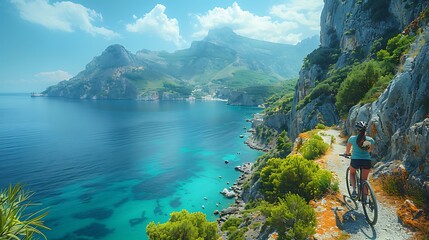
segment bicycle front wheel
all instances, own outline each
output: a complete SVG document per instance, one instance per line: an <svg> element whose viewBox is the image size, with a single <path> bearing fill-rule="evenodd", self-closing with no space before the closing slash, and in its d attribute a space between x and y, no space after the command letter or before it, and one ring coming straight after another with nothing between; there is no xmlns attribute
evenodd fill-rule
<svg viewBox="0 0 429 240"><path fill-rule="evenodd" d="M375 194L369 183L370 182L364 181L362 187L363 191L363 195L367 194L366 199L362 199L362 204L365 216L367 220L370 225L375 225L378 219L378 207L376 199Z"/></svg>
<svg viewBox="0 0 429 240"><path fill-rule="evenodd" d="M356 200L357 199L353 199L352 196L353 188L350 181L350 167L348 167L346 171L346 181L347 189L349 196L352 200ZM355 182L357 186L356 189L359 196L359 179L358 175L359 173L357 169L355 176Z"/></svg>
<svg viewBox="0 0 429 240"><path fill-rule="evenodd" d="M349 166L346 171L346 180L347 190L350 198L351 198L352 192L352 188L350 180L350 171Z"/></svg>

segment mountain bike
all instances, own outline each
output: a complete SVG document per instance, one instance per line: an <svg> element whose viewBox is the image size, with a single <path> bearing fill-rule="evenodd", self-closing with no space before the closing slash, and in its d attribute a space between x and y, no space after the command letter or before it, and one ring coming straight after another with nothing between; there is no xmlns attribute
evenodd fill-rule
<svg viewBox="0 0 429 240"><path fill-rule="evenodd" d="M357 200L362 202L362 205L367 222L371 225L375 225L378 219L378 206L375 194L368 180L362 180L362 168L356 169L356 173L355 175L356 179L356 183L357 199L352 197L352 191L353 191L349 176L350 172L349 166L346 171L346 184L348 193L350 197L353 201ZM350 155L341 154L339 155L350 159ZM365 200L364 193L366 191L367 195Z"/></svg>

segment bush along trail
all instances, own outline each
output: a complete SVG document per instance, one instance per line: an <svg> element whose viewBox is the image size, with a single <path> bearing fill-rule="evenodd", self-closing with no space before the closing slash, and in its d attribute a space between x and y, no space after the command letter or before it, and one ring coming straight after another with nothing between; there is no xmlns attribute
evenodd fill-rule
<svg viewBox="0 0 429 240"><path fill-rule="evenodd" d="M402 239L413 239L413 232L402 225L400 220L397 215L396 207L389 202L386 198L376 191L378 206L378 222L373 226L367 223L362 207L361 202L355 202L350 199L348 195L345 176L350 160L339 155L345 153L345 139L342 139L338 130L329 129L319 132L325 142L331 144L331 149L320 161L323 167L332 172L337 178L339 189L339 193L334 196L327 196L313 203L317 214L318 221L317 232L314 239L337 239L343 237L349 236L349 239L389 239L393 240ZM372 182L373 188L380 189L379 187L375 186L376 182ZM401 202L397 201L398 206Z"/></svg>

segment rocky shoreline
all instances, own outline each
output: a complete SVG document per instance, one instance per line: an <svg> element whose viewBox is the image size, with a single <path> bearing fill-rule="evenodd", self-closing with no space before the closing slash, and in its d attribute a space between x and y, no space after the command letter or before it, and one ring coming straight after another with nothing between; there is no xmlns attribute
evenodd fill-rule
<svg viewBox="0 0 429 240"><path fill-rule="evenodd" d="M231 192L235 193L234 194L235 202L228 207L224 209L219 212L219 217L217 220L219 228L222 224L224 222L231 216L237 214L245 208L245 203L242 198L243 189L243 185L249 180L252 175L253 171L252 172L253 164L254 163L247 162L245 163L244 163L240 166L236 166L235 169L237 171L243 172L242 173L232 186L230 188Z"/></svg>
<svg viewBox="0 0 429 240"><path fill-rule="evenodd" d="M261 151L266 152L267 152L271 149L268 146L264 145L263 145L254 139L253 134L252 132L252 135L248 137L244 143L250 147L252 149Z"/></svg>

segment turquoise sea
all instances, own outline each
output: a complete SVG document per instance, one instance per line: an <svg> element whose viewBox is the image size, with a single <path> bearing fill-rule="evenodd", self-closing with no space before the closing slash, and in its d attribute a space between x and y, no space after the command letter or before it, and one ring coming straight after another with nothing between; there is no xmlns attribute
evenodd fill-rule
<svg viewBox="0 0 429 240"><path fill-rule="evenodd" d="M211 222L217 220L212 211L226 207L234 201L224 198L219 192L233 183L240 174L233 169L237 165L254 160L262 153L251 149L243 143L248 134L244 128L251 128L246 120L261 109L253 107L228 106L223 102L152 102L130 101L96 101L49 98L32 98L27 94L0 94L0 188L20 182L26 184L26 189L36 192L33 200L48 208L49 214L46 223L53 230L45 231L49 239L110 239L146 239L145 228L150 221L167 222L170 212L185 209L191 212L202 211ZM245 137L239 138L242 133Z"/></svg>

